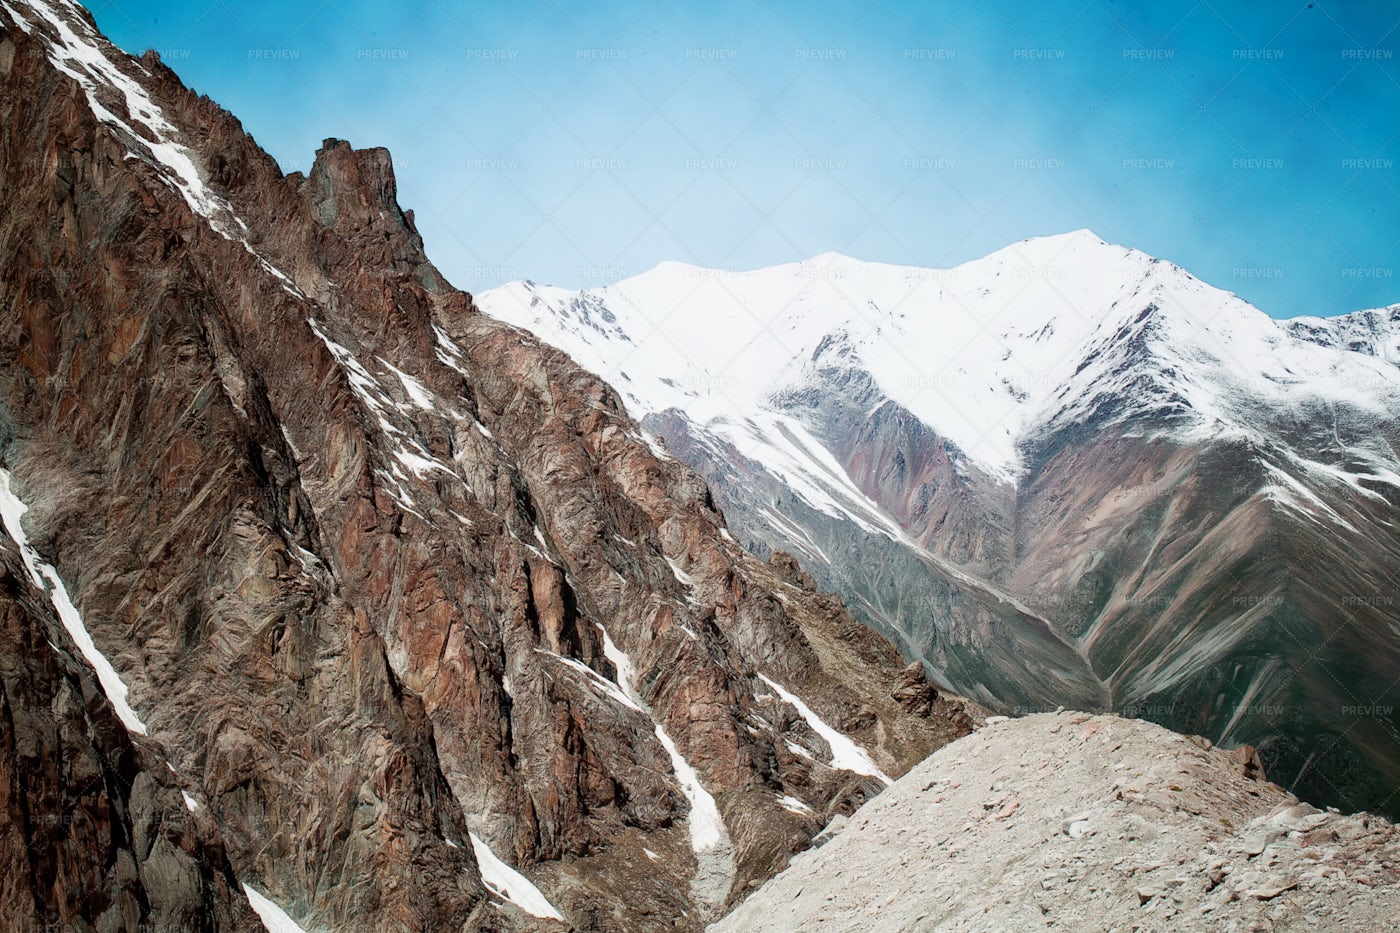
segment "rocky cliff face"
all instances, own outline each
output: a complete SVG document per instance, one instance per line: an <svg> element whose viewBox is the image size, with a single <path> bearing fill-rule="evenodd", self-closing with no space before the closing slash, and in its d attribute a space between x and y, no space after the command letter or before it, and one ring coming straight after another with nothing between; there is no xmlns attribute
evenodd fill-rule
<svg viewBox="0 0 1400 933"><path fill-rule="evenodd" d="M109 705L93 671L58 618L53 598L55 584L35 572L9 533L0 533L0 853L5 881L0 887L0 907L7 929L26 931L58 929L256 930L258 926L224 852L217 827L206 814L183 803L179 780L154 748L131 734Z"/></svg>
<svg viewBox="0 0 1400 933"><path fill-rule="evenodd" d="M85 659L36 643L39 609L9 612L5 730L7 786L29 787L25 826L75 813L67 799L108 810L92 836L38 835L29 869L6 873L2 896L44 922L80 889L106 887L91 909L170 919L201 904L211 928L248 922L245 885L259 914L280 909L307 929L694 929L784 865L835 813L848 812L912 764L970 727L967 708L935 690L780 554L762 564L731 538L702 480L640 432L609 387L530 335L482 315L428 263L411 215L398 207L389 154L328 139L309 174L284 176L227 112L187 89L151 54L137 62L110 46L75 4L23 0L0 7L0 195L0 452L23 535L70 595L93 644ZM76 724L35 743L33 719L52 709ZM44 764L82 753L91 763L80 781ZM37 866L71 862L73 880L50 890ZM121 793L82 790L107 772L133 784ZM112 721L117 712L146 732L135 746ZM100 696L85 664L110 667Z"/></svg>

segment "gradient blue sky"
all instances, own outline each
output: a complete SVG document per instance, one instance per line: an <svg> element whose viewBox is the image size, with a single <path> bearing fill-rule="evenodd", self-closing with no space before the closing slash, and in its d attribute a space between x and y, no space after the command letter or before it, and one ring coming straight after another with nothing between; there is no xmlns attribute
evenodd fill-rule
<svg viewBox="0 0 1400 933"><path fill-rule="evenodd" d="M90 6L101 28L130 52L156 48L187 83L231 109L285 170L306 170L325 136L393 150L403 206L414 209L432 257L452 282L473 292L515 277L574 287L616 280L671 258L730 269L756 268L832 250L871 260L947 267L1023 238L1089 227L1103 237L1167 258L1277 316L1336 313L1400 302L1400 64L1400 4L1389 2L982 2L752 2L591 4L526 0L509 4L95 0Z"/></svg>

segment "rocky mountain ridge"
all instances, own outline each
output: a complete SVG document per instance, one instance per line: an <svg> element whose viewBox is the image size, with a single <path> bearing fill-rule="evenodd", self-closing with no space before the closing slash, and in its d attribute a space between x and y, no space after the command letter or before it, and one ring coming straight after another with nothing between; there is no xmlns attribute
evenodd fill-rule
<svg viewBox="0 0 1400 933"><path fill-rule="evenodd" d="M263 923L313 929L696 929L785 864L835 814L847 812L971 724L977 708L938 691L782 554L760 563L732 538L703 481L636 426L611 388L532 336L483 315L428 262L411 213L399 208L389 153L327 139L309 173L284 175L229 114L185 87L154 53L134 60L103 39L85 10L65 0L9 0L0 6L0 193L0 458L14 522L5 550L17 674L6 673L5 759L20 806L7 847L3 896L34 929L70 920L86 898L126 926L184 929L196 903L209 929ZM96 824L109 842L36 833L35 826L79 813L49 763L77 748L135 789L82 798L111 812ZM65 637L91 643L73 654L44 606L62 588ZM56 738L30 725L60 713L81 727ZM24 583L22 549L48 572ZM63 858L73 871L40 870Z"/></svg>

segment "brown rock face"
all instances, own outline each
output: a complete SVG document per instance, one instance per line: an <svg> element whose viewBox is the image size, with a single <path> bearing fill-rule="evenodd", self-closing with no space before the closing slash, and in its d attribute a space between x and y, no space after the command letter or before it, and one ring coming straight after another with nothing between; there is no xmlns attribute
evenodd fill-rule
<svg viewBox="0 0 1400 933"><path fill-rule="evenodd" d="M56 618L47 596L29 579L14 542L0 530L0 758L0 912L8 931L61 929L259 930L225 855L216 827L206 814L188 812L180 796L178 778L168 770L158 750L134 743L106 701L97 680Z"/></svg>
<svg viewBox="0 0 1400 933"><path fill-rule="evenodd" d="M1243 745L1231 750L1231 761L1238 773L1245 777L1262 781L1266 780L1265 770L1256 749L1249 745Z"/></svg>
<svg viewBox="0 0 1400 933"><path fill-rule="evenodd" d="M891 695L903 708L916 715L925 716L930 714L939 695L936 689L928 682L926 673L922 664L916 662L909 665L901 675Z"/></svg>
<svg viewBox="0 0 1400 933"><path fill-rule="evenodd" d="M164 868L144 903L126 874L104 880L106 902L167 917L236 892L206 923L226 928L247 914L232 880L253 885L308 929L693 929L788 862L836 812L848 812L881 787L874 778L830 766L837 754L809 716L774 695L759 673L801 698L819 720L861 744L877 767L895 776L966 728L957 700L891 699L905 684L898 654L792 568L758 562L731 539L700 478L647 442L610 388L528 335L481 315L428 263L409 214L398 209L389 154L328 139L308 176L284 176L226 112L183 87L152 55L138 63L105 42L78 7L20 2L0 10L0 196L0 464L12 472L29 540L62 577L171 769L124 764L168 799L178 783L200 807L134 857L180 848L178 898ZM73 860L76 891L124 846L111 815L97 838L52 842L43 858ZM84 785L28 755L8 758L10 784L41 783L35 820ZM0 899L39 902L31 869L12 862ZM496 869L494 857L526 874L562 922ZM30 637L5 655L21 667L45 656Z"/></svg>

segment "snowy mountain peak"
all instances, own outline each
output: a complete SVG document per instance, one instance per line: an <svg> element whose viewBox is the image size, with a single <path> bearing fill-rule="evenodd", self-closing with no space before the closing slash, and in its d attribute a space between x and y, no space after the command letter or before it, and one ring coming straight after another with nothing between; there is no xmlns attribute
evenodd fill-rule
<svg viewBox="0 0 1400 933"><path fill-rule="evenodd" d="M808 262L819 265L829 265L835 263L852 263L860 261L836 251L825 251L811 258Z"/></svg>
<svg viewBox="0 0 1400 933"><path fill-rule="evenodd" d="M1396 619L1388 597L1397 551L1393 520L1400 484L1395 412L1400 411L1400 305L1334 318L1279 321L1174 264L1081 230L1022 241L947 270L888 265L831 254L740 274L668 266L611 286L524 306L506 288L478 297L487 312L533 329L618 385L628 406L684 461L709 479L737 537L752 548L794 553L870 622L897 634L952 687L993 704L1043 704L1027 687L1072 694L1047 704L1172 709L1161 721L1224 741L1270 744L1281 772L1329 800L1387 800L1400 772L1393 722L1362 740L1355 718L1336 716L1348 696L1393 695ZM1338 769L1314 764L1344 745L1389 777L1339 784ZM613 312L612 332L581 320L578 307ZM1291 710L1287 724L1259 710ZM1340 687L1342 700L1315 699Z"/></svg>
<svg viewBox="0 0 1400 933"><path fill-rule="evenodd" d="M1089 228L1081 228L1076 230L1060 233L1025 238L1009 245L998 252L1013 251L1034 251L1045 250L1053 253L1069 249L1086 248L1098 246L1107 246L1119 250L1124 249L1108 243Z"/></svg>
<svg viewBox="0 0 1400 933"><path fill-rule="evenodd" d="M1111 395L1117 417L1134 417L1160 408L1201 427L1245 422L1235 409L1305 397L1354 400L1356 384L1366 384L1385 397L1396 394L1398 369L1375 364L1400 358L1400 325L1386 313L1328 322L1276 322L1231 293L1212 287L1180 267L1082 230L1028 239L947 270L867 262L830 252L802 261L738 274L672 262L613 285L579 292L511 284L478 296L484 310L558 343L586 366L619 384L630 407L638 416L677 408L697 422L740 421L767 407L774 396L822 379L830 368L865 371L884 394L937 431L980 468L1013 483L1020 469L1020 446L1045 428L1101 415Z"/></svg>

